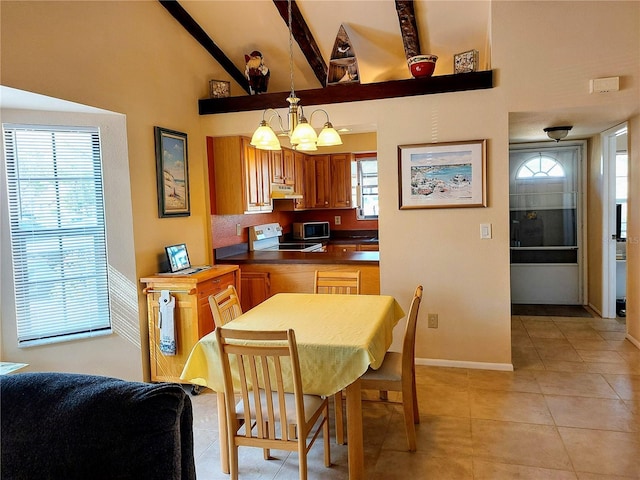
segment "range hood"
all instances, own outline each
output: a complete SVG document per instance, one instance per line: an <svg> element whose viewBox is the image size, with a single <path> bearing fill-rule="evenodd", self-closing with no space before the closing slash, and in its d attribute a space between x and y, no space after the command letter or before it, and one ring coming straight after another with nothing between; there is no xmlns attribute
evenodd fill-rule
<svg viewBox="0 0 640 480"><path fill-rule="evenodd" d="M303 196L294 192L293 186L289 185L275 184L271 184L271 197L273 200L280 199L302 199Z"/></svg>

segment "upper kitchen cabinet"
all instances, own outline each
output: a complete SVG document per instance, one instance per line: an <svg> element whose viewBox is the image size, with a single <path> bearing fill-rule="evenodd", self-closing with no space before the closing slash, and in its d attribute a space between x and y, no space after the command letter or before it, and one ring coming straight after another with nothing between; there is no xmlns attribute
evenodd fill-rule
<svg viewBox="0 0 640 480"><path fill-rule="evenodd" d="M305 164L305 198L307 208L351 208L351 162L354 156L349 153L329 155L317 155L307 156Z"/></svg>
<svg viewBox="0 0 640 480"><path fill-rule="evenodd" d="M330 155L311 155L306 157L305 166L305 199L307 208L330 208Z"/></svg>
<svg viewBox="0 0 640 480"><path fill-rule="evenodd" d="M212 213L222 215L236 215L246 213L261 213L273 211L271 196L271 160L269 151L256 149L250 145L250 139L245 137L233 136L209 138L208 162L213 184L210 187L211 196L215 195L215 202L212 201Z"/></svg>
<svg viewBox="0 0 640 480"><path fill-rule="evenodd" d="M294 191L303 197L294 200L294 210L303 210L307 208L306 195L305 175L306 161L306 155L300 152L293 152L294 164Z"/></svg>
<svg viewBox="0 0 640 480"><path fill-rule="evenodd" d="M270 151L271 165L272 183L288 185L295 185L295 168L294 151L284 148L280 151Z"/></svg>
<svg viewBox="0 0 640 480"><path fill-rule="evenodd" d="M353 155L348 153L331 155L330 160L330 208L352 208L351 165L353 159Z"/></svg>

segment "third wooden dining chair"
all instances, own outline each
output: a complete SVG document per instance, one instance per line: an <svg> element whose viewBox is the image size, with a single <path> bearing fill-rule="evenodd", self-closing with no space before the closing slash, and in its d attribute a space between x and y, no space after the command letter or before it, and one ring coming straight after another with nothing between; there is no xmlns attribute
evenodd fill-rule
<svg viewBox="0 0 640 480"><path fill-rule="evenodd" d="M415 343L418 312L422 297L423 288L420 284L416 289L412 300L407 320L401 353L388 351L385 355L382 365L376 370L369 368L361 378L361 389L366 390L379 390L380 401L387 403L402 403L409 450L416 451L416 441L415 424L420 422L416 392L415 375ZM389 401L387 391L401 392L401 402ZM336 425L344 421L340 418L342 411L336 410Z"/></svg>
<svg viewBox="0 0 640 480"><path fill-rule="evenodd" d="M354 271L321 271L315 270L314 293L329 294L360 294L360 286L361 274L360 270ZM334 397L334 405L336 413L336 439L339 444L344 444L344 418L342 414L343 409L342 392L338 392Z"/></svg>
<svg viewBox="0 0 640 480"><path fill-rule="evenodd" d="M361 277L360 270L354 271L319 271L315 270L314 293L345 294L359 294Z"/></svg>
<svg viewBox="0 0 640 480"><path fill-rule="evenodd" d="M213 317L215 327L223 326L230 321L236 318L242 314L242 310L239 297L235 288L233 285L229 285L227 288L216 294L210 295L208 298Z"/></svg>

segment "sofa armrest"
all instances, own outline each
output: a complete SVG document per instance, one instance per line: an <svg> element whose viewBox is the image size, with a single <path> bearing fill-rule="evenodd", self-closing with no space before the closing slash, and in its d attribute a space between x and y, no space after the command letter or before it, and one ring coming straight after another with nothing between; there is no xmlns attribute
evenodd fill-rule
<svg viewBox="0 0 640 480"><path fill-rule="evenodd" d="M0 413L2 478L23 479L34 478L79 479L195 479L195 468L193 453L192 408L190 398L179 384L153 384L134 382L99 376L58 373L24 373L0 377L1 396Z"/></svg>

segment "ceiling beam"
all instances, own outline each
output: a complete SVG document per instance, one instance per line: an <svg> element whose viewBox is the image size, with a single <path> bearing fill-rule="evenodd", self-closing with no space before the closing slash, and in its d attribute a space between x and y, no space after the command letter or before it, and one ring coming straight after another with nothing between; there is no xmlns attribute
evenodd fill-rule
<svg viewBox="0 0 640 480"><path fill-rule="evenodd" d="M355 83L340 83L321 88L298 91L296 93L304 106L384 99L401 97L493 88L493 71L482 71L422 78L389 81L365 84ZM199 99L199 111L200 115L261 110L269 108L288 108L287 93L282 92L255 95L208 99Z"/></svg>
<svg viewBox="0 0 640 480"><path fill-rule="evenodd" d="M178 2L177 0L158 0L162 5L187 31L191 36L203 46L234 80L248 93L250 93L248 80L245 76L214 42L202 28Z"/></svg>
<svg viewBox="0 0 640 480"><path fill-rule="evenodd" d="M420 55L421 51L413 0L395 0L395 4L401 32L406 58L408 59L413 56Z"/></svg>
<svg viewBox="0 0 640 480"><path fill-rule="evenodd" d="M316 77L322 86L326 85L328 68L322 57L320 50L295 0L291 0L291 28L293 37L296 41L304 54ZM274 3L285 23L289 26L288 2L283 0L273 0Z"/></svg>

